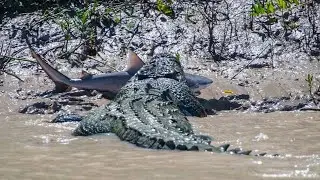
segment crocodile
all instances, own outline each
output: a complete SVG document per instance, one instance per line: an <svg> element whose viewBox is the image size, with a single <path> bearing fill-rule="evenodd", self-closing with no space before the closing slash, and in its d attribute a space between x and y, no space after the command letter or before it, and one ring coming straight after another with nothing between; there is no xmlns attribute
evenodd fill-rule
<svg viewBox="0 0 320 180"><path fill-rule="evenodd" d="M186 117L190 115L193 116L204 117L207 115L203 107L199 102L194 94L187 85L185 75L179 60L175 57L167 53L164 53L156 55L138 71L118 93L113 101L92 111L83 118L72 134L76 136L86 136L101 133L115 133L121 140L129 142L143 148L192 151L202 151L225 152L240 154L249 155L251 151L243 151L238 148L230 150L227 150L230 144L226 144L218 147L211 145L212 138L209 136L195 134L190 123Z"/></svg>

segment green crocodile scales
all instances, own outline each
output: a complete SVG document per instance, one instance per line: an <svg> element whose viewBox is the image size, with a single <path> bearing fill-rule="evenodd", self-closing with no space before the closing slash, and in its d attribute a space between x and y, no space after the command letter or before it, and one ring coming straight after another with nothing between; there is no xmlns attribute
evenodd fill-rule
<svg viewBox="0 0 320 180"><path fill-rule="evenodd" d="M208 151L221 152L227 151L228 146L228 144L218 147L210 145L211 141L211 137L194 134L192 127L185 115L189 115L201 117L206 116L204 109L186 84L184 73L179 61L175 57L168 54L158 54L152 58L150 62L142 67L129 81L120 91L112 102L93 111L83 118L78 127L74 130L73 135L79 136L83 136L101 133L114 133L122 140L127 141L140 147L156 149ZM248 154L252 151L242 151L238 148L227 152L239 154Z"/></svg>

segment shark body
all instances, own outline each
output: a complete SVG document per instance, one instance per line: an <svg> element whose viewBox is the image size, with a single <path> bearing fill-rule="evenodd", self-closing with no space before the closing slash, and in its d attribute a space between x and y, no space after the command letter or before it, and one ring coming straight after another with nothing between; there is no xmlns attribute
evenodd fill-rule
<svg viewBox="0 0 320 180"><path fill-rule="evenodd" d="M34 50L30 49L32 57L34 57L45 72L49 77L55 84L55 88L56 92L63 92L70 88L70 87L74 87L79 89L96 90L103 92L107 97L114 97L119 91L128 81L131 77L135 75L138 71L145 63L133 52L129 50L128 55L127 62L128 62L127 66L123 71L103 74L97 75L88 75L80 79L71 79L55 69L50 65L38 54ZM185 77L186 75L187 84L193 92L199 93L199 89L200 90L205 88L210 85L213 81L210 79L203 76L185 73Z"/></svg>

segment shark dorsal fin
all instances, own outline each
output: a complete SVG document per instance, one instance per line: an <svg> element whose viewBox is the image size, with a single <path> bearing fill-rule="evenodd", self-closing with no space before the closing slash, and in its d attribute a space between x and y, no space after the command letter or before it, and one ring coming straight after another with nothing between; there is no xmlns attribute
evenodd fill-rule
<svg viewBox="0 0 320 180"><path fill-rule="evenodd" d="M82 80L91 78L93 75L90 73L83 70L82 70L80 79L82 79Z"/></svg>
<svg viewBox="0 0 320 180"><path fill-rule="evenodd" d="M130 50L128 50L127 59L127 67L123 70L125 71L132 75L134 75L144 64L144 63L139 57L137 54Z"/></svg>

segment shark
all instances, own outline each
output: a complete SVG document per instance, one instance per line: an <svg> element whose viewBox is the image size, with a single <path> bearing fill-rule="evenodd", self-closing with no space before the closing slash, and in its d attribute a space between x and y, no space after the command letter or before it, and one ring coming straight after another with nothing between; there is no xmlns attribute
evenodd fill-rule
<svg viewBox="0 0 320 180"><path fill-rule="evenodd" d="M51 80L55 83L55 87L54 91L58 93L67 91L74 87L78 89L95 90L102 92L105 97L112 99L128 81L132 77L142 68L145 64L139 56L134 52L128 49L127 58L127 63L126 67L123 71L94 75L86 73L82 78L76 79L72 79L63 74L54 68L43 58L31 48L30 49L31 55L38 63ZM214 82L206 77L200 75L185 73L187 84L194 93L198 95L202 89L207 87Z"/></svg>

